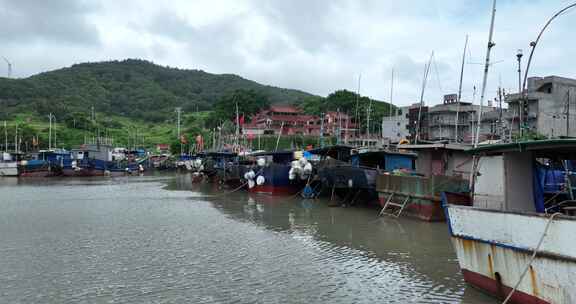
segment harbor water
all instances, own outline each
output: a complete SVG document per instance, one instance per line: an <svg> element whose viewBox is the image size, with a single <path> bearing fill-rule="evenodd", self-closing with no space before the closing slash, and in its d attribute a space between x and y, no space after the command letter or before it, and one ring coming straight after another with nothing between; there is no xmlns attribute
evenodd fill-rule
<svg viewBox="0 0 576 304"><path fill-rule="evenodd" d="M243 191L227 193L216 184L192 184L190 174L109 178L45 179L0 178L0 303L392 303L499 303L464 284L445 224L377 216L378 210L366 207L329 207L326 200L305 200L298 198L248 194Z"/></svg>

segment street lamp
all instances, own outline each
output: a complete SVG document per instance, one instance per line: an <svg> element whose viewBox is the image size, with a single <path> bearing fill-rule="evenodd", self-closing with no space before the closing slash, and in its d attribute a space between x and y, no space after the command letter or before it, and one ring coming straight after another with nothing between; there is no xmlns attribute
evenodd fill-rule
<svg viewBox="0 0 576 304"><path fill-rule="evenodd" d="M518 48L516 56L517 57L518 67L517 71L518 73L518 88L520 94L522 91L522 85L521 80L522 82L521 73L521 59L523 56L523 50Z"/></svg>
<svg viewBox="0 0 576 304"><path fill-rule="evenodd" d="M530 44L531 49L525 71L524 76L521 93L521 98L523 104L527 102L527 90L526 92L527 79L532 59L537 45L541 37L552 21L564 13L573 8L576 7L576 2L565 7L560 10L549 19L539 33L535 41L532 41ZM521 135L522 133L522 126L521 128ZM522 123L522 119L521 122Z"/></svg>

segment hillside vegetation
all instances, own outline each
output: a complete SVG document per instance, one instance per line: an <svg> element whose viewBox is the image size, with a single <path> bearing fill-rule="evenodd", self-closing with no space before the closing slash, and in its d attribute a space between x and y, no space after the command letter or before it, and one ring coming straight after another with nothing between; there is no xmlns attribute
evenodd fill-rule
<svg viewBox="0 0 576 304"><path fill-rule="evenodd" d="M175 107L182 107L182 133L191 141L198 133L204 136L206 144L210 147L214 129L224 133L234 132L235 108L237 103L241 115L249 122L251 115L272 104L285 103L297 105L309 114L320 114L327 111L339 111L358 117L362 127L366 127L367 108L371 108L371 133L378 132L380 118L393 112L393 108L387 103L370 99L345 90L339 90L326 97L315 96L301 91L267 86L231 74L217 75L197 70L186 70L159 66L147 61L130 59L128 60L78 64L74 66L40 74L23 79L0 78L0 136L5 135L2 120L8 121L7 133L10 146L13 150L15 132L18 125L19 143L22 152L48 147L48 114L54 113L56 134L53 146L71 148L82 144L85 140L99 135L114 138L116 144L127 147L140 146L149 148L159 143L177 144ZM280 148L289 148L297 139L280 140ZM32 142L39 142L38 146L32 146ZM269 145L262 142L262 147Z"/></svg>
<svg viewBox="0 0 576 304"><path fill-rule="evenodd" d="M215 75L199 70L187 70L160 66L144 60L128 59L129 60L77 64L70 67L39 74L25 79L12 79L0 78L0 106L4 109L0 113L0 120L11 114L25 112L35 112L41 116L51 112L62 118L76 112L89 112L93 105L97 112L157 122L162 122L172 116L175 107L181 107L187 112L211 110L214 102L239 89L252 90L267 97L271 103L292 103L313 95L299 91L262 85L232 74Z"/></svg>

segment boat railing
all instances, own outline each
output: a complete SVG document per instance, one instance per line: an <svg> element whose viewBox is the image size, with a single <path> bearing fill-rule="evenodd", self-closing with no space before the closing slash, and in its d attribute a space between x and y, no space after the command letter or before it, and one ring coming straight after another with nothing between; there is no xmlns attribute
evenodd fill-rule
<svg viewBox="0 0 576 304"><path fill-rule="evenodd" d="M376 191L391 194L393 193L398 196L409 196L420 199L440 201L442 192L466 193L469 192L468 181L460 177L439 175L433 175L429 177L413 175L398 175L385 173L377 175L376 184Z"/></svg>

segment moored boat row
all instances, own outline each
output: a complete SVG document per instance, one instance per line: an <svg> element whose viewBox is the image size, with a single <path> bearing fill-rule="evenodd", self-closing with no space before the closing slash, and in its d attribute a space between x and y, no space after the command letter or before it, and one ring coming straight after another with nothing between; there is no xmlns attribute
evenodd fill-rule
<svg viewBox="0 0 576 304"><path fill-rule="evenodd" d="M131 174L135 172L142 172L144 168L142 159L138 159L125 153L119 154L115 152L113 147L109 145L99 144L86 144L77 149L70 151L61 149L53 150L41 150L27 155L17 154L3 153L0 163L0 176L23 177L51 177L55 176L74 177L97 176L114 176Z"/></svg>
<svg viewBox="0 0 576 304"><path fill-rule="evenodd" d="M563 139L559 140L540 140L507 144L480 145L476 148L460 145L442 143L413 145L400 145L395 149L361 149L340 145L302 151L212 154L213 160L220 160L213 180L255 193L280 194L297 194L312 190L312 197L323 194L347 204L380 202L381 215L404 216L427 221L447 221L451 238L465 281L483 291L512 303L575 303L576 295L573 287L576 282L576 238L572 232L576 226L576 191L572 186L576 180L573 171L576 159L576 140ZM303 174L303 167L309 168L309 175Z"/></svg>

